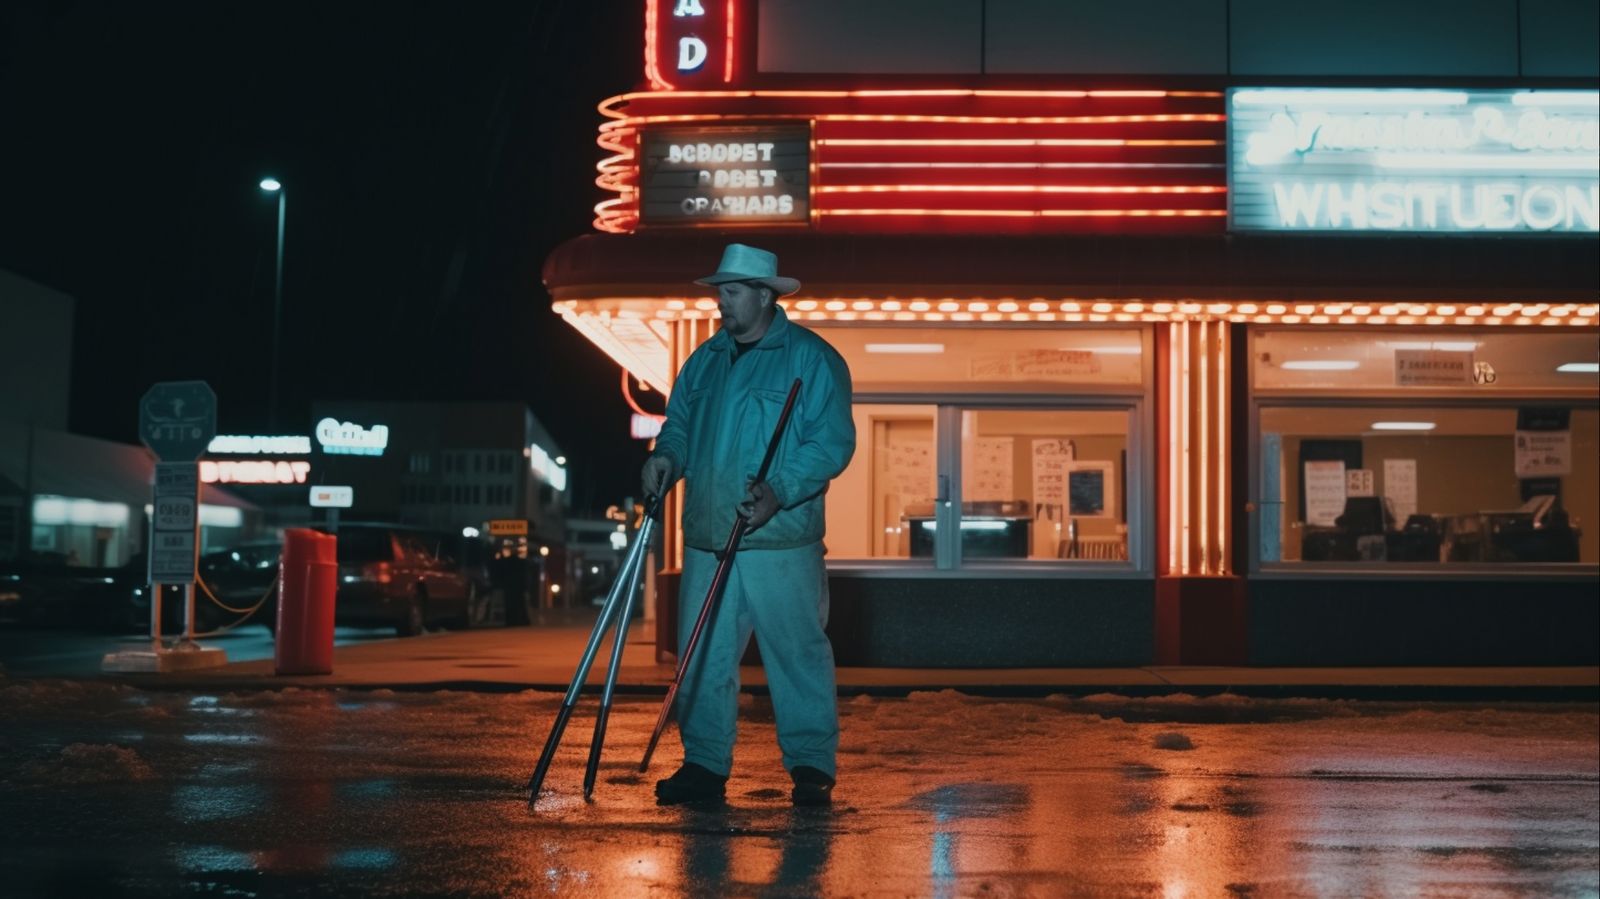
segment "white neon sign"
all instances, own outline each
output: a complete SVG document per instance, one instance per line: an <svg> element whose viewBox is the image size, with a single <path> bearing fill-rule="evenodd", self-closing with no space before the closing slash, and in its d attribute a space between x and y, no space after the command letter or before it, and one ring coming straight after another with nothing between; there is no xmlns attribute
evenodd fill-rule
<svg viewBox="0 0 1600 899"><path fill-rule="evenodd" d="M303 484L307 482L311 466L307 461L280 461L260 460L218 461L204 460L199 463L200 478L203 483L270 484Z"/></svg>
<svg viewBox="0 0 1600 899"><path fill-rule="evenodd" d="M310 438L306 436L272 436L218 435L211 440L206 452L214 454L263 455L305 455L311 452Z"/></svg>
<svg viewBox="0 0 1600 899"><path fill-rule="evenodd" d="M1363 230L1429 232L1543 232L1592 234L1600 230L1600 94L1594 91L1251 89L1231 92L1229 114L1231 226L1237 230Z"/></svg>
<svg viewBox="0 0 1600 899"><path fill-rule="evenodd" d="M567 484L567 473L565 467L558 463L549 456L547 452L535 444L530 447L530 464L532 471L558 491L565 491Z"/></svg>
<svg viewBox="0 0 1600 899"><path fill-rule="evenodd" d="M333 454L381 456L387 445L389 429L384 425L376 425L366 428L348 421L342 423L336 418L328 417L319 421L315 429L316 436L325 453Z"/></svg>

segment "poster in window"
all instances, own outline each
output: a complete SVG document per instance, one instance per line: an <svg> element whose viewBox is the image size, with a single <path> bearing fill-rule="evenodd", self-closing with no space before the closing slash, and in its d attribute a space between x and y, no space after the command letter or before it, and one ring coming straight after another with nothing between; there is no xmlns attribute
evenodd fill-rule
<svg viewBox="0 0 1600 899"><path fill-rule="evenodd" d="M970 445L971 451L964 460L962 476L964 502L1000 502L1016 500L1013 465L1013 437L988 437L974 439Z"/></svg>
<svg viewBox="0 0 1600 899"><path fill-rule="evenodd" d="M1075 449L1072 441L1064 438L1043 438L1032 440L1033 464L1033 484L1032 501L1036 506L1059 507L1066 505L1066 478L1068 464L1073 460Z"/></svg>
<svg viewBox="0 0 1600 899"><path fill-rule="evenodd" d="M1072 517L1110 517L1115 507L1114 487L1115 483L1113 463L1108 462L1075 462L1070 465L1068 473L1068 514Z"/></svg>
<svg viewBox="0 0 1600 899"><path fill-rule="evenodd" d="M1418 489L1416 459L1385 459L1383 465L1383 495L1388 499L1398 523L1403 525L1418 510L1417 487Z"/></svg>
<svg viewBox="0 0 1600 899"><path fill-rule="evenodd" d="M1344 461L1333 460L1329 461L1308 461L1304 463L1304 486L1306 501L1306 523L1313 526L1333 527L1345 508L1347 481Z"/></svg>

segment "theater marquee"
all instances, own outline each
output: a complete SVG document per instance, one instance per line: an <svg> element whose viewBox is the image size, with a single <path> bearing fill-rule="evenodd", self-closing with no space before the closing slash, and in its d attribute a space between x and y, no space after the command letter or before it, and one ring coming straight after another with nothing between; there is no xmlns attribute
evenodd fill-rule
<svg viewBox="0 0 1600 899"><path fill-rule="evenodd" d="M640 209L642 225L716 225L793 223L806 224L809 220L810 125L758 127L713 127L648 130L641 137Z"/></svg>
<svg viewBox="0 0 1600 899"><path fill-rule="evenodd" d="M1600 227L1600 92L1557 90L1249 89L1229 91L1230 225L1233 230L1482 233L1528 232L1594 234Z"/></svg>

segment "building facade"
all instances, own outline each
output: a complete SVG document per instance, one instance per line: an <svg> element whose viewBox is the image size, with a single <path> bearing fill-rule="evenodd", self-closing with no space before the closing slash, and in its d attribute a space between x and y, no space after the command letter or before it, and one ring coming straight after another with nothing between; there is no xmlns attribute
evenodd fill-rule
<svg viewBox="0 0 1600 899"><path fill-rule="evenodd" d="M1417 0L1304 7L1253 0L1095 4L1018 0L649 2L644 3L644 84L601 103L598 233L576 237L550 255L543 274L557 313L639 379L666 393L678 367L717 327L711 292L692 286L731 239L769 248L804 286L785 309L841 350L854 379L858 453L827 496L831 634L841 664L984 666L1188 664L1595 664L1600 559L1599 380L1600 90L1594 4L1497 0L1445 5ZM668 509L660 615L670 621L680 536Z"/></svg>

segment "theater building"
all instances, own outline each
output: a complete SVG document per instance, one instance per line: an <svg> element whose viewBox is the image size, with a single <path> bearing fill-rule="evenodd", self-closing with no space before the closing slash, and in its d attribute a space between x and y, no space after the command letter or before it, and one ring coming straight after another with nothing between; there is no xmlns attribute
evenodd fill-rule
<svg viewBox="0 0 1600 899"><path fill-rule="evenodd" d="M692 285L733 239L770 249L804 286L784 308L842 352L853 373L858 452L827 498L832 637L840 664L944 666L1595 664L1600 546L1597 130L1600 120L1593 4L1493 0L1462 6L1446 30L1420 0L1318 9L1236 0L1077 4L992 0L845 2L646 2L644 79L638 90L600 102L596 233L573 237L548 257L543 276L557 313L642 382L666 394L682 361L718 327L712 293ZM659 615L670 621L680 533L669 508Z"/></svg>

